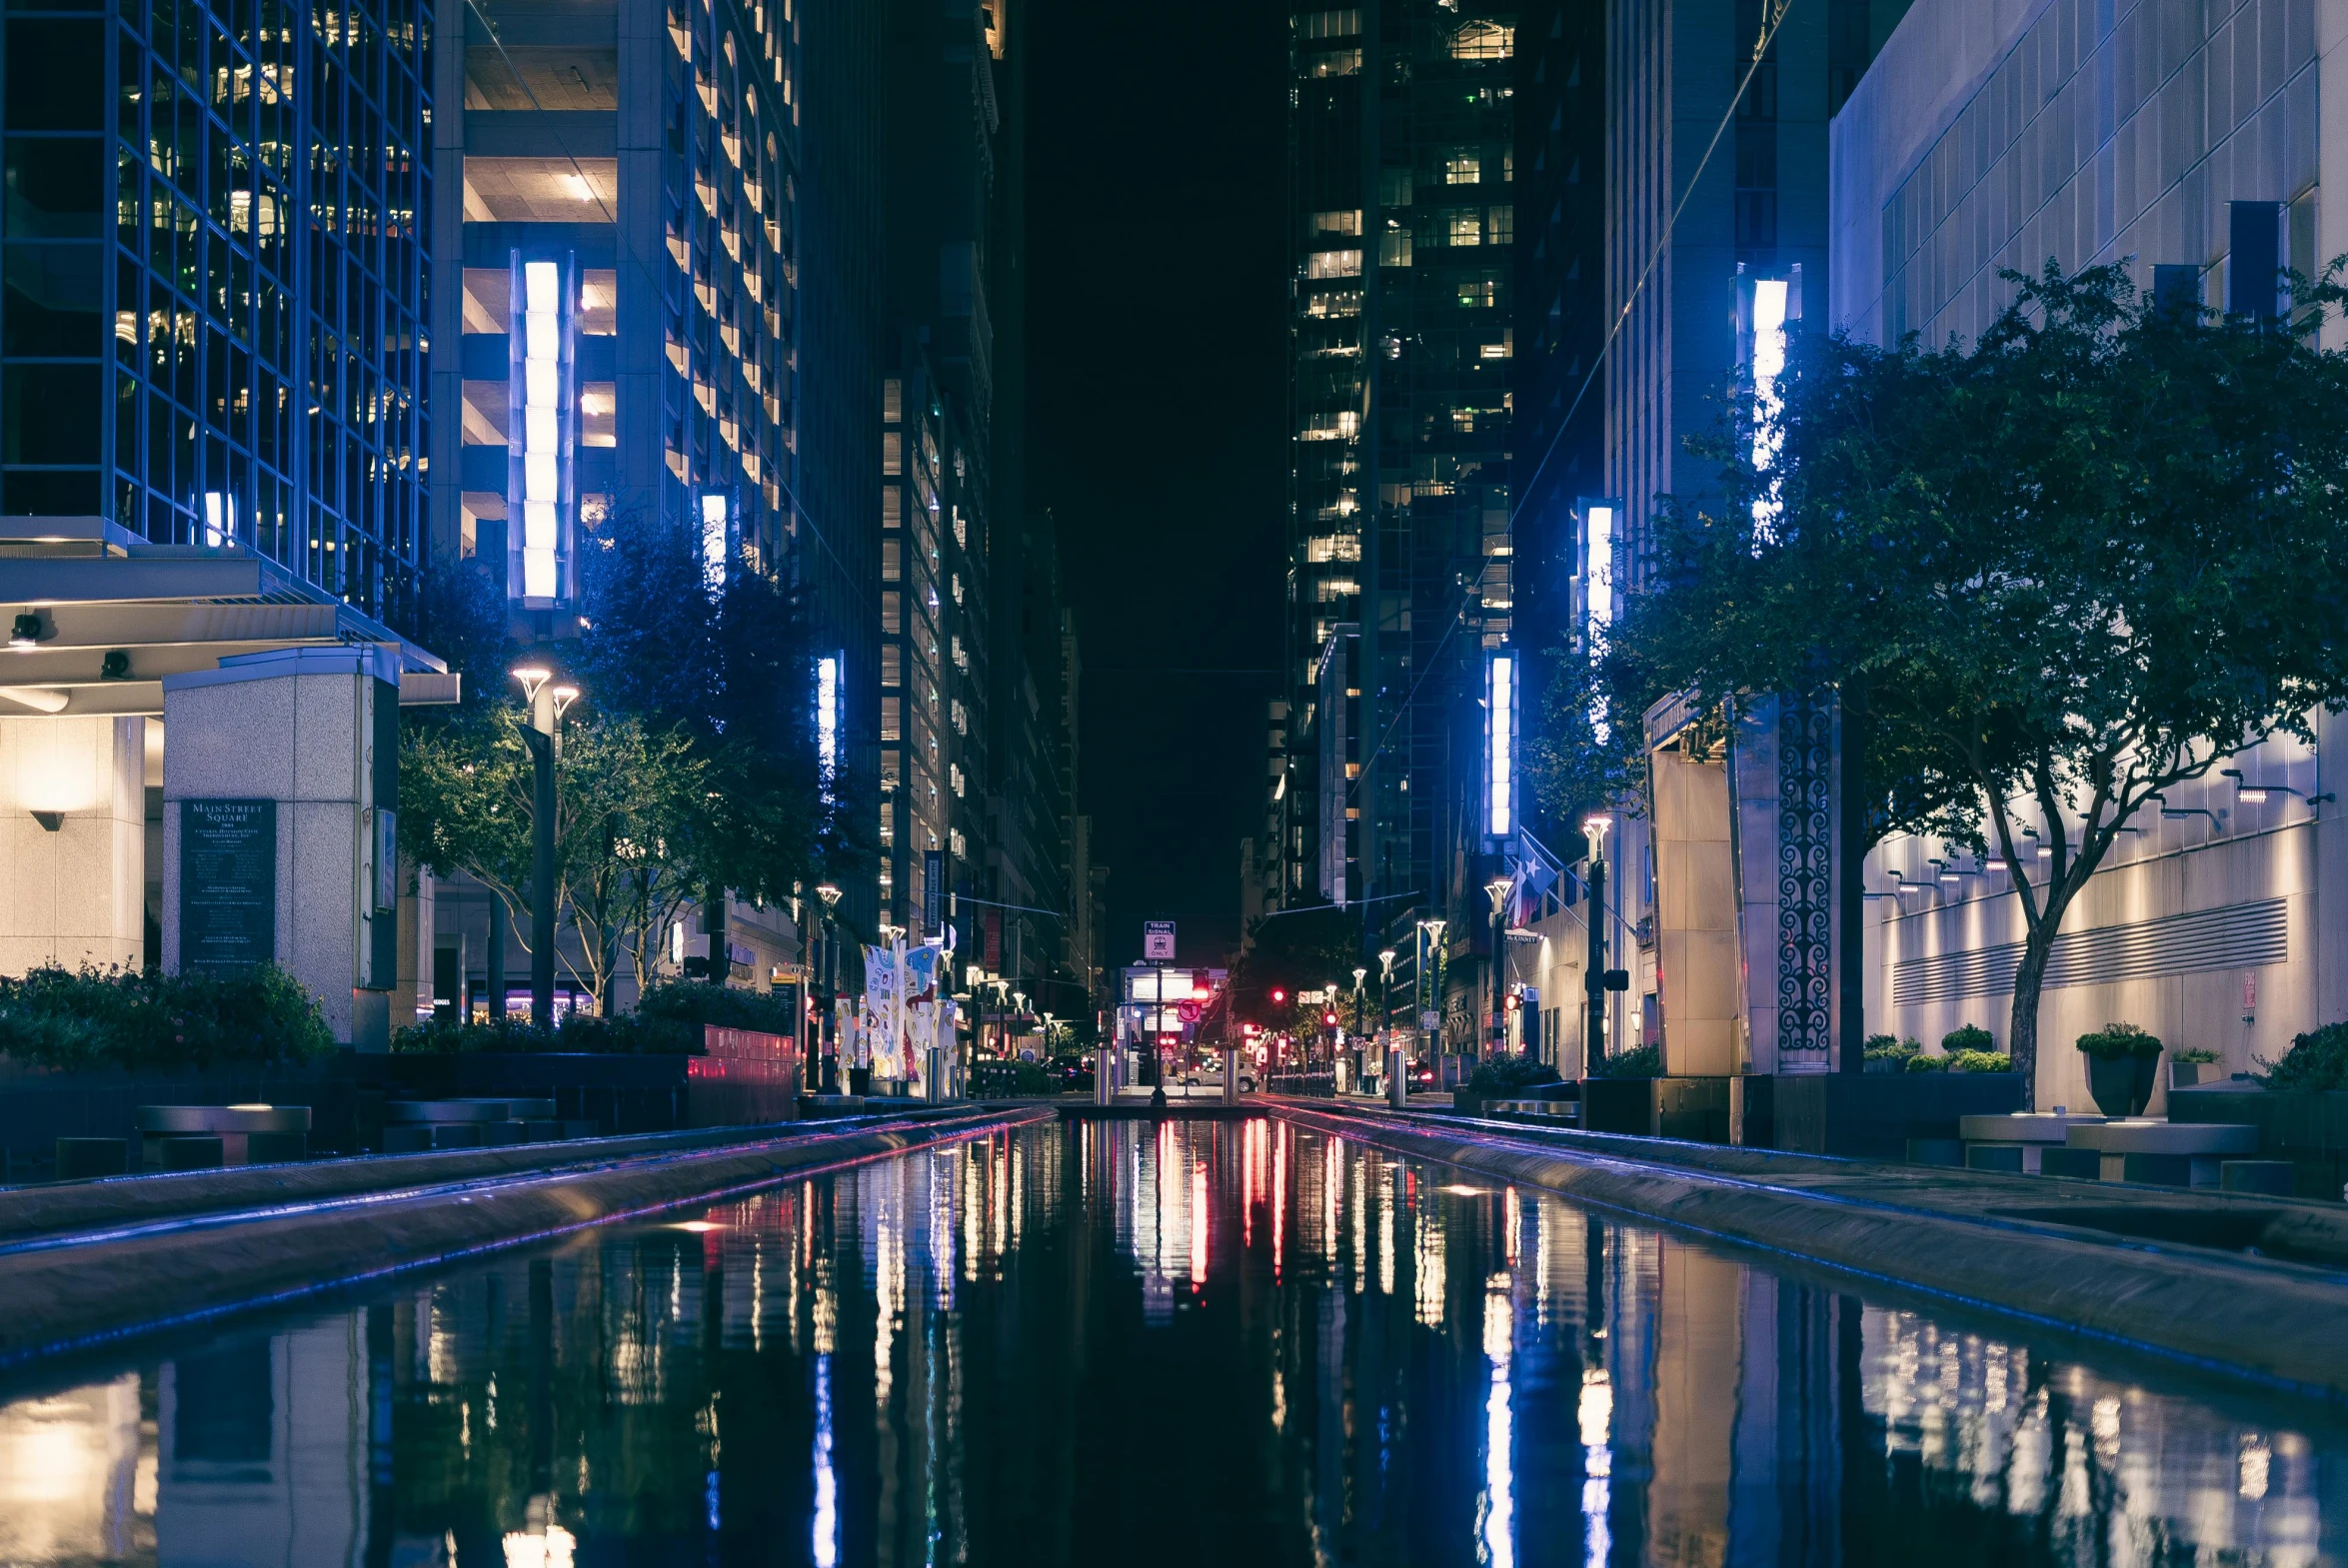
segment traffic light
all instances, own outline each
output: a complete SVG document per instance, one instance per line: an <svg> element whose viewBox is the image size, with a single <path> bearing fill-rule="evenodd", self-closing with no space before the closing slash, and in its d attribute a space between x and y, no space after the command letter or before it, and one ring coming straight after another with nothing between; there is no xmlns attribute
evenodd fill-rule
<svg viewBox="0 0 2348 1568"><path fill-rule="evenodd" d="M1505 1010L1512 1013L1520 1009L1522 1005L1522 996L1513 992L1505 996Z"/></svg>
<svg viewBox="0 0 2348 1568"><path fill-rule="evenodd" d="M1334 1028L1338 1022L1338 1014L1332 1009L1324 1012L1321 1018L1324 1026Z"/></svg>
<svg viewBox="0 0 2348 1568"><path fill-rule="evenodd" d="M1287 998L1284 989L1274 987L1270 993L1270 999L1275 1006L1283 1004Z"/></svg>

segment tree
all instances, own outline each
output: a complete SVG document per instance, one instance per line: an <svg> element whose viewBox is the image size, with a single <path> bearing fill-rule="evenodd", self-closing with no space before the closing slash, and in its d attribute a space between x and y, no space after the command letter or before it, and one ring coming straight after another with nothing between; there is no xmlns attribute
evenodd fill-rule
<svg viewBox="0 0 2348 1568"><path fill-rule="evenodd" d="M1372 984L1376 976L1374 960L1363 959L1363 931L1359 915L1346 907L1330 904L1261 916L1248 929L1249 944L1232 966L1227 985L1233 1022L1253 1022L1268 1028L1308 1035L1322 1028L1319 1008L1306 1006L1297 999L1301 991L1317 991L1335 982L1346 999L1340 1015L1351 1025L1350 990L1352 968L1370 963ZM1281 1000L1272 1000L1273 991L1281 992Z"/></svg>
<svg viewBox="0 0 2348 1568"><path fill-rule="evenodd" d="M1718 497L1664 509L1645 592L1633 596L1620 642L1660 688L1732 700L1739 694L1839 689L1863 746L1871 831L1936 832L1997 858L2009 876L2025 930L2013 995L2008 1049L2033 1090L2040 991L2061 920L2134 813L2276 734L2312 740L2312 712L2348 705L2348 357L2316 348L2315 328L2344 298L2332 276L2300 291L2301 318L2291 331L2152 306L2116 265L2066 275L2051 263L2038 278L2006 273L2017 297L1973 346L1875 348L1835 336L1798 345L1784 392L1780 450L1763 470L1738 443Z"/></svg>

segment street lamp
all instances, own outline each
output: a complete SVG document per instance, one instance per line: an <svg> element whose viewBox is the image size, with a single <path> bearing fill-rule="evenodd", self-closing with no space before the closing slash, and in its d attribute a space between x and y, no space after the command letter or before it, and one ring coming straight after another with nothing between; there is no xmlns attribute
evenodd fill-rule
<svg viewBox="0 0 2348 1568"><path fill-rule="evenodd" d="M541 665L515 667L510 675L522 684L532 715L522 734L532 758L534 774L532 911L532 1022L537 1029L552 1030L556 923L554 876L557 802L556 772L560 757L560 720L580 694L576 685L552 685L552 672Z"/></svg>
<svg viewBox="0 0 2348 1568"><path fill-rule="evenodd" d="M1602 854L1606 831L1611 825L1611 817L1603 813L1591 813L1581 823L1589 851L1588 889L1590 901L1585 968L1586 1012L1584 1070L1586 1076L1604 1059L1605 985L1606 942L1604 920L1605 863Z"/></svg>
<svg viewBox="0 0 2348 1568"><path fill-rule="evenodd" d="M1416 921L1424 952L1416 982L1426 987L1427 1009L1435 1013L1438 1022L1434 1029L1426 1029L1421 1021L1417 1027L1428 1036L1427 1045L1430 1063L1440 1043L1439 1024L1443 1001L1444 966L1443 961L1443 936L1447 921L1442 916Z"/></svg>
<svg viewBox="0 0 2348 1568"><path fill-rule="evenodd" d="M1495 875L1485 886L1492 910L1492 933L1491 962L1492 968L1490 1040L1488 1054L1494 1058L1504 1053L1506 1045L1505 990L1505 950L1506 946L1505 903L1514 880L1504 875Z"/></svg>
<svg viewBox="0 0 2348 1568"><path fill-rule="evenodd" d="M819 884L816 889L821 906L817 922L817 932L822 951L820 972L822 978L819 1026L821 1069L819 1080L822 1092L837 1093L841 1089L836 1018L837 1006L836 941L833 929L833 913L843 891L837 884L827 881Z"/></svg>

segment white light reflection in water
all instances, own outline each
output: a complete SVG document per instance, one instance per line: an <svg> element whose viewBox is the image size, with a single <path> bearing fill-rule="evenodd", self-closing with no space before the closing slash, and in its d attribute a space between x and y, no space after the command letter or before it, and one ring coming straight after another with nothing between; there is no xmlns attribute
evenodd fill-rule
<svg viewBox="0 0 2348 1568"><path fill-rule="evenodd" d="M1492 1275L1487 1283L1483 1319L1483 1349L1491 1365L1490 1384L1486 1397L1485 1484L1479 1503L1479 1561L1491 1568L1514 1568L1513 1430L1511 1400L1514 1317L1511 1276L1503 1270Z"/></svg>
<svg viewBox="0 0 2348 1568"><path fill-rule="evenodd" d="M816 1425L813 1456L815 1497L811 1555L817 1568L835 1568L839 1555L838 1486L833 1463L833 1425L831 1391L831 1357L821 1353L816 1361Z"/></svg>
<svg viewBox="0 0 2348 1568"><path fill-rule="evenodd" d="M1189 1281L1194 1290L1202 1289L1207 1277L1208 1245L1208 1219L1207 1174L1205 1164L1201 1162L1194 1167L1191 1180L1189 1214Z"/></svg>
<svg viewBox="0 0 2348 1568"><path fill-rule="evenodd" d="M1583 1482L1580 1506L1584 1521L1585 1559L1590 1568L1604 1568L1611 1553L1608 1520L1610 1502L1612 1393L1607 1372L1600 1364L1583 1367L1577 1409L1578 1435L1583 1448Z"/></svg>

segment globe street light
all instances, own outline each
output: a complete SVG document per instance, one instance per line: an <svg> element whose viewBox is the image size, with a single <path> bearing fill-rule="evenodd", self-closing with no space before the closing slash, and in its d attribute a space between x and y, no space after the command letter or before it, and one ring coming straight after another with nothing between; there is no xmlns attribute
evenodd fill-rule
<svg viewBox="0 0 2348 1568"><path fill-rule="evenodd" d="M833 923L833 912L842 895L842 889L833 882L818 883L816 890L821 905L817 921L817 936L821 946L820 973L822 979L819 1021L820 1088L822 1092L837 1093L841 1089L836 1018L837 1007L836 940Z"/></svg>
<svg viewBox="0 0 2348 1568"><path fill-rule="evenodd" d="M1495 1058L1503 1054L1506 1048L1505 987L1506 963L1505 906L1508 894L1514 884L1512 878L1497 874L1485 886L1492 908L1491 963L1492 967L1490 1040L1487 1054Z"/></svg>
<svg viewBox="0 0 2348 1568"><path fill-rule="evenodd" d="M1604 996L1606 945L1604 918L1605 863L1602 857L1605 834L1612 821L1606 813L1591 813L1581 824L1589 849L1588 887L1591 911L1587 920L1587 955L1585 961L1586 1014L1584 1072L1587 1076L1604 1058L1605 1001Z"/></svg>
<svg viewBox="0 0 2348 1568"><path fill-rule="evenodd" d="M560 720L581 693L574 684L553 684L551 671L540 665L517 666L510 675L522 684L531 713L522 735L532 758L534 773L532 910L532 1024L541 1030L552 1030L556 924L554 875L557 802L556 772L560 756ZM503 1011L503 996L498 997L498 1011Z"/></svg>

